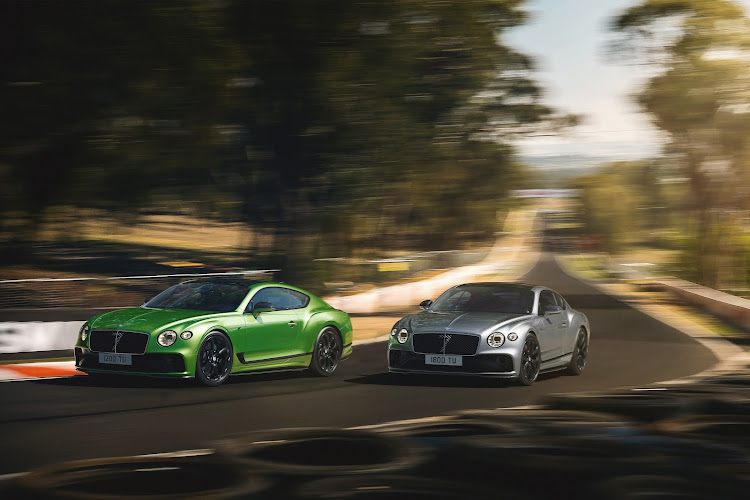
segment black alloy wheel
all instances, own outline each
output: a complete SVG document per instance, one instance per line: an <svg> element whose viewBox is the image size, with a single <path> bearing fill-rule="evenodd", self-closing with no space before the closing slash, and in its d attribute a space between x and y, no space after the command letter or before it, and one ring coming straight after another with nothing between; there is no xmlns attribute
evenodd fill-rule
<svg viewBox="0 0 750 500"><path fill-rule="evenodd" d="M223 334L219 332L211 332L203 341L198 352L196 371L196 377L204 384L208 386L217 386L221 384L228 378L232 365L232 346L230 340Z"/></svg>
<svg viewBox="0 0 750 500"><path fill-rule="evenodd" d="M337 331L330 327L326 327L319 334L314 348L313 355L310 367L314 373L320 376L330 376L335 370L339 363L342 353L342 344L341 339Z"/></svg>
<svg viewBox="0 0 750 500"><path fill-rule="evenodd" d="M579 330L570 363L568 367L568 372L575 375L580 375L583 371L586 364L588 352L588 337L584 328L582 326Z"/></svg>
<svg viewBox="0 0 750 500"><path fill-rule="evenodd" d="M527 386L532 385L539 375L541 364L541 350L537 339L535 335L529 334L524 344L521 359L520 370L518 378L519 383Z"/></svg>

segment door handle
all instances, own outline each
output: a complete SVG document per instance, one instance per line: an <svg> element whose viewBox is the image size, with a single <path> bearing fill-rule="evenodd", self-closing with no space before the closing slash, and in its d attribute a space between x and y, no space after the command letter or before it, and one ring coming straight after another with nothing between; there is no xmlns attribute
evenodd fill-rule
<svg viewBox="0 0 750 500"><path fill-rule="evenodd" d="M292 321L289 321L288 324L289 327L294 327L296 326L296 322Z"/></svg>

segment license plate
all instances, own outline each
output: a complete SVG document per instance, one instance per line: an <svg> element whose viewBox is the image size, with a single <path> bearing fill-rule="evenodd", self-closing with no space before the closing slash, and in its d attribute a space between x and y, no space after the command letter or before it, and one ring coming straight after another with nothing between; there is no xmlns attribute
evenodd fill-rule
<svg viewBox="0 0 750 500"><path fill-rule="evenodd" d="M425 357L425 364L431 365L450 366L462 366L462 356L447 355L433 354L426 354Z"/></svg>
<svg viewBox="0 0 750 500"><path fill-rule="evenodd" d="M132 365L132 355L128 354L112 353L105 353L99 352L99 363L105 364L124 365Z"/></svg>

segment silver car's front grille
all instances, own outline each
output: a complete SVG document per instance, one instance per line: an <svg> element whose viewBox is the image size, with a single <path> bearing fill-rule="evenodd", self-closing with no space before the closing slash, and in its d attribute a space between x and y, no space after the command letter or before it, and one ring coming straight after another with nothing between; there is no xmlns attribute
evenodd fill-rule
<svg viewBox="0 0 750 500"><path fill-rule="evenodd" d="M418 353L431 354L475 355L478 346L480 337L475 335L448 333L418 333L413 335L413 341L414 351Z"/></svg>
<svg viewBox="0 0 750 500"><path fill-rule="evenodd" d="M138 354L143 354L146 349L150 335L148 333L112 330L92 330L89 345L92 351L107 352Z"/></svg>

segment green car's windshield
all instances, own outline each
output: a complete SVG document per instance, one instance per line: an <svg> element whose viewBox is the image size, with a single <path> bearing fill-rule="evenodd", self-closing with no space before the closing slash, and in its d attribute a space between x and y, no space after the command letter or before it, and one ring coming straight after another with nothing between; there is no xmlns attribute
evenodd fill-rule
<svg viewBox="0 0 750 500"><path fill-rule="evenodd" d="M533 308L534 294L531 290L519 287L505 286L507 287L473 286L469 285L453 288L443 293L430 307L430 311L443 312L482 312L499 313L530 314Z"/></svg>
<svg viewBox="0 0 750 500"><path fill-rule="evenodd" d="M145 303L143 307L162 309L179 309L200 310L218 312L228 312L236 310L248 292L249 286L234 283L196 282L186 282L171 287Z"/></svg>

